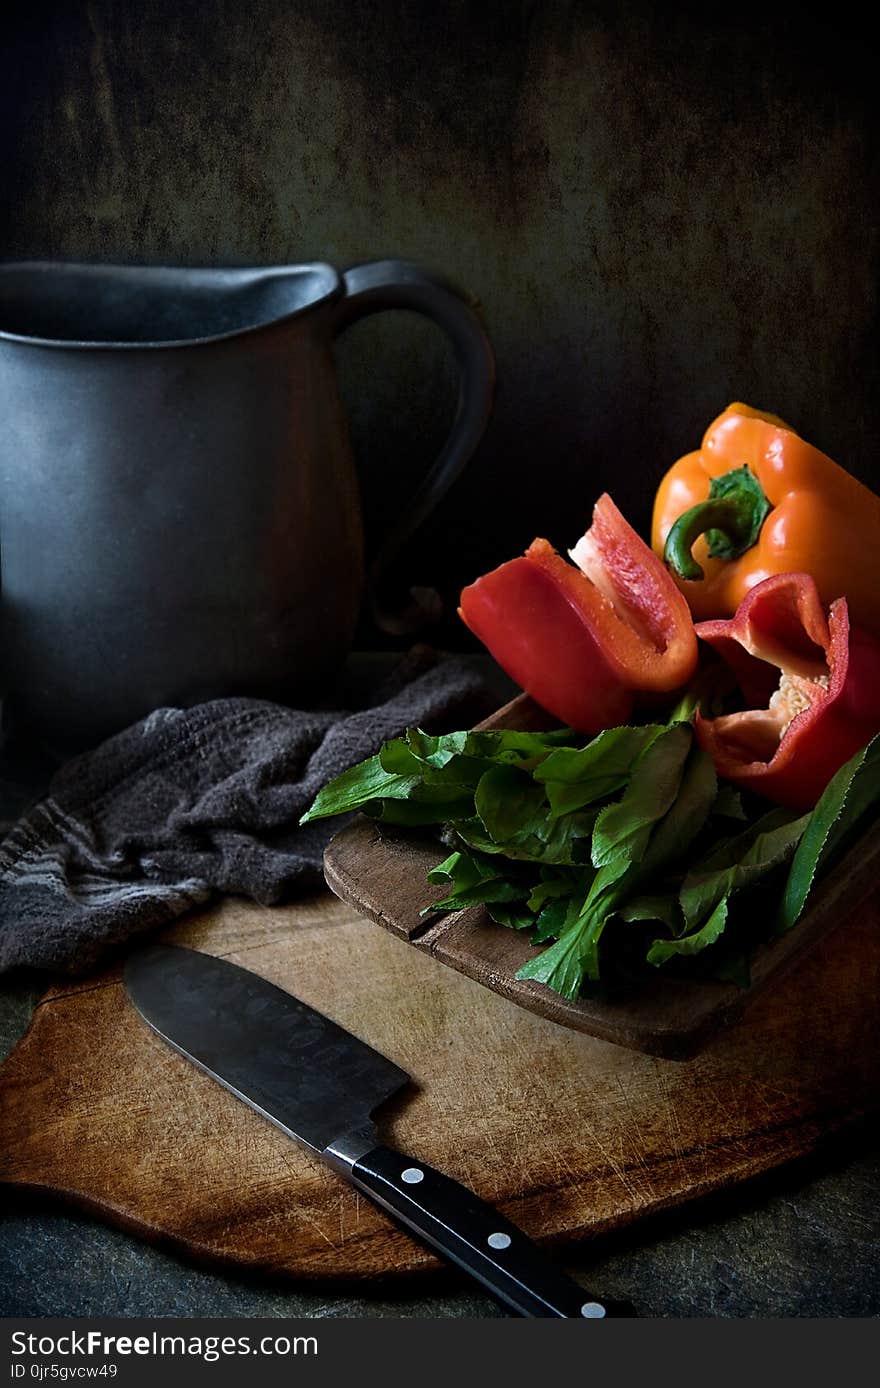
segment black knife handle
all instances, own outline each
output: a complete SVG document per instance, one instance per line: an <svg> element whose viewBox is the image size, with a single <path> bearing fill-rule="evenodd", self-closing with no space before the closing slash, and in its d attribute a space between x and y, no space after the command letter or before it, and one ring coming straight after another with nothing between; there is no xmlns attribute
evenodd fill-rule
<svg viewBox="0 0 880 1388"><path fill-rule="evenodd" d="M422 1162L416 1161L383 1145L375 1145L351 1162L329 1148L327 1154L339 1171L403 1225L481 1283L510 1310L523 1317L599 1318L635 1315L631 1307L594 1298L547 1259L525 1234L465 1187Z"/></svg>

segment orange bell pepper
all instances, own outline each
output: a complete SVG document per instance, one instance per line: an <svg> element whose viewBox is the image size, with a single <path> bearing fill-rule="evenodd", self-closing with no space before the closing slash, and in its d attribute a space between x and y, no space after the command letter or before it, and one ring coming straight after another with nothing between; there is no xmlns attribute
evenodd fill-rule
<svg viewBox="0 0 880 1388"><path fill-rule="evenodd" d="M668 693L686 683L696 666L697 642L687 605L657 558L624 519L608 495L603 495L595 506L592 525L571 552L578 569L564 560L545 539L536 539L524 555L507 562L463 589L458 613L499 664L542 707L575 730L591 734L628 721L637 693Z"/></svg>
<svg viewBox="0 0 880 1388"><path fill-rule="evenodd" d="M655 553L662 556L697 620L732 616L748 591L771 575L789 572L810 573L825 605L845 595L853 623L880 636L880 498L774 416L734 402L709 426L700 449L678 460L662 480L656 496L651 539Z"/></svg>

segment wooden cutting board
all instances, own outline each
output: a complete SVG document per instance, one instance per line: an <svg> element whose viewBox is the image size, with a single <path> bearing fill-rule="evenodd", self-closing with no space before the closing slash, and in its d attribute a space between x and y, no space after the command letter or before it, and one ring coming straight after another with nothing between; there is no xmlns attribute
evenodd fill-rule
<svg viewBox="0 0 880 1388"><path fill-rule="evenodd" d="M273 911L233 900L191 917L163 938L230 958L302 997L381 1050L412 1074L416 1088L386 1112L382 1137L465 1182L540 1241L558 1243L605 1231L734 1183L805 1152L877 1104L879 1063L880 913L873 903L842 930L822 940L756 1001L746 1020L728 1029L697 1057L681 1063L632 1052L534 1015L365 921L328 893ZM50 990L38 1006L30 1029L0 1070L0 1180L53 1192L191 1256L308 1278L366 1277L435 1266L435 1260L336 1176L163 1043L130 1006L116 969Z"/></svg>

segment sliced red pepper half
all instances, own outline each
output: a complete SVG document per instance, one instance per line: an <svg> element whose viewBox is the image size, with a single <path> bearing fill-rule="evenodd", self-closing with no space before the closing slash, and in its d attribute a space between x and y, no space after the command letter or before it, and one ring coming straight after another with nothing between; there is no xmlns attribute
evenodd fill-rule
<svg viewBox="0 0 880 1388"><path fill-rule="evenodd" d="M461 593L460 616L507 673L548 712L578 731L592 733L627 722L638 692L669 693L687 682L696 666L697 645L688 605L660 561L626 522L608 495L603 493L594 509L592 525L571 553L578 567L571 566L545 539L536 539L525 553L475 581Z"/></svg>
<svg viewBox="0 0 880 1388"><path fill-rule="evenodd" d="M719 775L796 810L812 809L835 772L880 730L880 640L850 627L846 598L833 601L826 616L814 579L805 573L771 576L750 590L731 619L698 623L697 635L714 647L732 668L747 700L756 707L709 720L696 715L697 740L711 755Z"/></svg>

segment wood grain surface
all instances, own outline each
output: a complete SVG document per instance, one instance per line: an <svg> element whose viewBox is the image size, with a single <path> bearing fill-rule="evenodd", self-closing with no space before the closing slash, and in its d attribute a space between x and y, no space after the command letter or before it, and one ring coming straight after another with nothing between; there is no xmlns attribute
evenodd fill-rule
<svg viewBox="0 0 880 1388"><path fill-rule="evenodd" d="M368 1041L410 1072L415 1084L381 1119L382 1137L466 1183L541 1242L559 1243L606 1231L744 1179L804 1152L877 1103L880 1050L876 1007L880 982L880 916L872 903L839 933L821 940L757 1000L747 1016L689 1061L667 1061L621 1048L534 1015L359 917L335 897L323 894L288 907L268 909L233 901L191 917L163 938L230 958L295 993ZM38 1006L31 1027L0 1071L0 1177L7 1183L56 1193L189 1255L312 1279L369 1277L435 1266L435 1260L329 1170L164 1044L130 1006L116 969L91 979L50 990Z"/></svg>
<svg viewBox="0 0 880 1388"><path fill-rule="evenodd" d="M496 924L482 905L450 914L431 913L430 905L447 894L448 886L432 886L425 875L448 853L435 835L383 828L361 815L334 837L324 855L324 873L331 889L358 912L409 941L412 945L527 1009L560 1024L635 1049L670 1058L692 1056L719 1030L746 1013L767 985L776 983L801 952L846 923L880 881L880 828L874 824L812 894L808 910L792 931L759 949L752 962L750 987L678 976L668 966L635 988L566 1000L545 985L516 977L517 971L541 950L530 945L527 931L514 931ZM520 695L479 726L538 731L558 724L526 695Z"/></svg>

